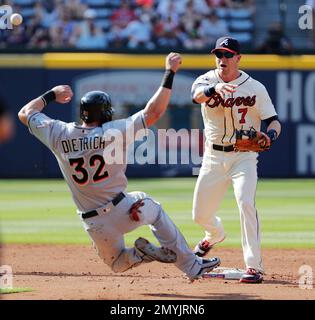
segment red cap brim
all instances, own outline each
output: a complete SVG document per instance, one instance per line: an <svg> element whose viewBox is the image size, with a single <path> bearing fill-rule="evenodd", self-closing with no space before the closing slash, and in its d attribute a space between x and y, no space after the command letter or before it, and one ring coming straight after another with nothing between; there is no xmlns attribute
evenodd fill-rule
<svg viewBox="0 0 315 320"><path fill-rule="evenodd" d="M211 51L211 53L213 53L217 50L224 50L235 54L239 54L237 52L228 48L222 47L218 48L216 48Z"/></svg>

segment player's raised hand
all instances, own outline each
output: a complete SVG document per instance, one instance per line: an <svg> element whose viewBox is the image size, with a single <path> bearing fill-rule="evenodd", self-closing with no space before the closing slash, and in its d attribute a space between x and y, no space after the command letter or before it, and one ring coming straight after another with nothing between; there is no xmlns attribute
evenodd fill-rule
<svg viewBox="0 0 315 320"><path fill-rule="evenodd" d="M236 91L235 89L239 86L235 84L222 83L218 83L215 87L215 91L219 94L220 94L223 99L225 96L235 92Z"/></svg>
<svg viewBox="0 0 315 320"><path fill-rule="evenodd" d="M179 69L180 65L182 62L182 60L180 54L173 52L171 52L166 58L166 66L165 64L166 69L170 69L175 72Z"/></svg>
<svg viewBox="0 0 315 320"><path fill-rule="evenodd" d="M71 98L72 98L73 94L71 87L67 85L59 85L51 89L53 90L56 96L56 102L63 103L63 104L66 103L70 102Z"/></svg>

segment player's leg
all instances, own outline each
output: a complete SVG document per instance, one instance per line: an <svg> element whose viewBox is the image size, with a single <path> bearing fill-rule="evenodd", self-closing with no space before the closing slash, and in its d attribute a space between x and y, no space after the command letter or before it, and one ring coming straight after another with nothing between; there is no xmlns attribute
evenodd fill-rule
<svg viewBox="0 0 315 320"><path fill-rule="evenodd" d="M126 248L125 246L124 237L120 230L116 227L117 225L116 219L113 220L115 213L113 211L111 215L98 216L84 220L83 223L85 229L92 241L94 248L101 259L115 272L124 272L130 268L138 265L143 262L143 258L134 248ZM129 223L129 219L127 214L125 215L126 222L122 219L121 223Z"/></svg>
<svg viewBox="0 0 315 320"><path fill-rule="evenodd" d="M203 260L195 256L191 249L189 247L185 239L179 230L166 213L158 202L141 192L134 192L129 194L134 197L135 201L141 199L143 200L143 206L140 208L141 212L141 221L136 222L140 225L143 224L149 225L154 235L162 246L167 248L176 253L177 259L174 264L189 277L193 278L198 275L205 266L208 266L208 271L221 263L217 258L212 261L208 260L203 261Z"/></svg>
<svg viewBox="0 0 315 320"><path fill-rule="evenodd" d="M216 170L213 168L206 170L201 169L200 173L197 180L194 192L193 203L193 220L200 225L206 230L206 235L204 239L211 245L224 240L224 229L220 218L216 214L217 211L230 182L226 176L225 172L222 170Z"/></svg>
<svg viewBox="0 0 315 320"><path fill-rule="evenodd" d="M158 261L171 263L176 259L176 255L169 250L157 247L147 242L144 238L136 240L134 247L129 248L125 246L124 238L124 234L132 231L140 226L151 223L152 219L156 219L157 215L154 210L148 214L142 215L141 221L134 221L130 218L129 209L137 200L142 199L149 201L144 193L138 192L133 195L127 194L120 203L105 214L83 220L83 225L92 240L93 245L101 259L115 272L123 272L144 262ZM148 250L152 253L151 255L145 254Z"/></svg>
<svg viewBox="0 0 315 320"><path fill-rule="evenodd" d="M255 201L257 182L257 162L255 154L241 154L240 158L233 168L232 176L232 180L235 196L240 213L240 217L242 238L242 244L245 263L247 268L252 268L258 271L263 272L260 242L260 226L257 211L255 205Z"/></svg>

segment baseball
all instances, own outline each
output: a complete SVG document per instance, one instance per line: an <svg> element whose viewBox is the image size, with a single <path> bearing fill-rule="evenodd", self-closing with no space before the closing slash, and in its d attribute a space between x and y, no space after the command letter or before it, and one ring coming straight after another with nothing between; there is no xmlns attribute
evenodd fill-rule
<svg viewBox="0 0 315 320"><path fill-rule="evenodd" d="M15 26L17 26L21 24L23 20L23 18L19 13L16 13L12 14L10 18L10 22Z"/></svg>

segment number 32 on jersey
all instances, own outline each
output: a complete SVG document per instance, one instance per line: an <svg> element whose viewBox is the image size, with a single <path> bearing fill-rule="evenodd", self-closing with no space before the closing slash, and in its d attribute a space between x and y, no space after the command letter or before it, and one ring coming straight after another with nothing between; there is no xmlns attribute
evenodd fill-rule
<svg viewBox="0 0 315 320"><path fill-rule="evenodd" d="M86 169L88 165L91 168L95 168L93 173L92 174L92 181L96 183L104 180L108 178L109 174L108 175L108 171L105 170L105 163L104 158L100 155L92 155L89 160L85 162L85 159L82 157L69 159L70 166L73 167L76 174L73 174L72 177L75 182L80 185L84 185L88 183L89 179L89 173L87 169Z"/></svg>

